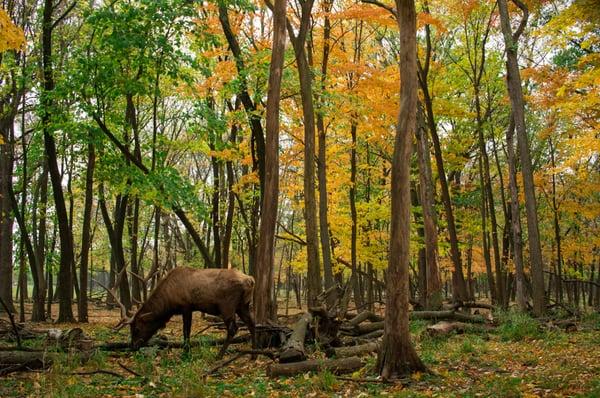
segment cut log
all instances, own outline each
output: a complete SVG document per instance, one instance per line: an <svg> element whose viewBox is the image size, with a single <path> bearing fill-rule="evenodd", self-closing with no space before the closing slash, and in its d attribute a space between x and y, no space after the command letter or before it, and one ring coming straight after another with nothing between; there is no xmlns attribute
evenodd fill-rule
<svg viewBox="0 0 600 398"><path fill-rule="evenodd" d="M301 317L295 325L292 333L281 349L280 357L279 359L280 363L296 362L306 360L306 355L304 345L307 330L312 320L312 316L309 311Z"/></svg>
<svg viewBox="0 0 600 398"><path fill-rule="evenodd" d="M361 323L366 320L368 320L372 322L380 322L384 320L383 317L380 316L370 311L364 311L357 315L353 318L348 321L348 325L349 324L353 326L357 326Z"/></svg>
<svg viewBox="0 0 600 398"><path fill-rule="evenodd" d="M363 365L362 361L357 357L351 357L349 358L318 360L311 360L299 362L282 364L272 364L267 367L267 374L269 377L292 376L311 371L317 371L328 370L337 374L349 373L360 369Z"/></svg>
<svg viewBox="0 0 600 398"><path fill-rule="evenodd" d="M380 322L376 322L364 323L357 325L354 329L357 335L362 335L370 333L384 328L384 323L385 322L381 321Z"/></svg>
<svg viewBox="0 0 600 398"><path fill-rule="evenodd" d="M53 356L44 351L0 351L0 375L4 375L15 371L24 370L46 369L52 364Z"/></svg>
<svg viewBox="0 0 600 398"><path fill-rule="evenodd" d="M449 334L452 332L462 333L470 326L465 323L459 322L453 322L441 321L433 325L427 326L426 331L430 336L440 336Z"/></svg>
<svg viewBox="0 0 600 398"><path fill-rule="evenodd" d="M383 328L380 329L357 337L354 340L364 342L381 337L382 337L384 332Z"/></svg>
<svg viewBox="0 0 600 398"><path fill-rule="evenodd" d="M328 357L333 357L340 358L365 355L370 353L378 351L381 345L381 341L376 341L364 344L352 346L335 348L331 348L325 351Z"/></svg>

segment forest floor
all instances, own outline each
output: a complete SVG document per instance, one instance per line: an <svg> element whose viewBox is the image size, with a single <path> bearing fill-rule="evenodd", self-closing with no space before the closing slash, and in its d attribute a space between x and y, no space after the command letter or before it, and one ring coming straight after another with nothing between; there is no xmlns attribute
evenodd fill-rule
<svg viewBox="0 0 600 398"><path fill-rule="evenodd" d="M600 316L587 316L576 332L550 331L542 329L530 318L506 314L504 321L497 329L442 337L430 337L424 332L427 322L417 321L411 323L412 338L420 355L433 374L416 374L400 383L388 384L366 381L374 378L375 356L363 358L367 365L360 371L346 376L354 380L341 380L330 372L311 373L288 378L270 379L264 373L270 360L262 357L255 361L246 356L208 377L203 376L216 362L215 357L219 347L194 347L189 355L184 355L182 350L148 348L135 352L97 352L83 365L78 357L64 353L48 371L14 373L0 378L0 397L236 397L240 396L297 397L319 397L324 396L357 397L385 396L396 397L526 397L546 396L553 397L600 397ZM90 324L59 325L60 328L80 327L97 342L128 341L127 331L123 330L116 336L110 329L118 319L118 311L109 311L92 305ZM176 342L181 338L181 318L176 316L161 333ZM108 374L72 375L76 372L100 370L114 371L123 377ZM191 335L203 329L204 321L196 314ZM194 337L195 341L207 338L214 329ZM141 375L137 376L124 370L119 362ZM39 347L42 341L30 340L27 345ZM58 327L51 324L35 324L35 328ZM223 332L215 331L213 337L221 337ZM314 356L325 356L317 351Z"/></svg>

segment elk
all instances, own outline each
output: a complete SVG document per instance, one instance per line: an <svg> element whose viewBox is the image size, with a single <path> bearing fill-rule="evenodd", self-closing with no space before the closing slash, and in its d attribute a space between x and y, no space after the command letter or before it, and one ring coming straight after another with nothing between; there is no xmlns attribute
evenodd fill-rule
<svg viewBox="0 0 600 398"><path fill-rule="evenodd" d="M118 330L125 326L130 324L131 334L131 349L137 350L144 345L158 330L163 328L173 315L181 314L183 319L183 327L184 347L189 350L189 344L193 312L198 311L222 317L227 330L227 336L219 354L221 358L238 330L235 318L236 313L248 328L252 337L252 348L256 347L255 325L250 310L250 303L252 299L254 286L254 279L234 269L195 269L187 267L177 267L170 271L157 285L147 299L132 316L128 316L125 306L116 297L116 291L110 290L103 286L113 297L120 306L122 319L113 330ZM117 279L116 287L122 275L121 273Z"/></svg>

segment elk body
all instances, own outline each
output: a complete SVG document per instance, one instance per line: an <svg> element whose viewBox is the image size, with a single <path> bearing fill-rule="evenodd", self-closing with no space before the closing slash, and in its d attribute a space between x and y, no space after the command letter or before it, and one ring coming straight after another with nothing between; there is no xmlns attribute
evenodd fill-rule
<svg viewBox="0 0 600 398"><path fill-rule="evenodd" d="M147 299L130 319L124 315L118 327L129 324L131 329L131 343L132 349L136 350L145 344L159 329L163 328L173 315L181 314L183 319L183 326L184 346L189 347L192 319L192 312L197 311L222 317L227 330L227 336L220 352L219 356L223 356L227 348L237 331L235 317L236 313L248 328L251 334L253 349L256 345L255 326L250 310L250 303L252 299L254 286L254 279L234 269L195 269L187 267L177 267L169 272L158 284Z"/></svg>

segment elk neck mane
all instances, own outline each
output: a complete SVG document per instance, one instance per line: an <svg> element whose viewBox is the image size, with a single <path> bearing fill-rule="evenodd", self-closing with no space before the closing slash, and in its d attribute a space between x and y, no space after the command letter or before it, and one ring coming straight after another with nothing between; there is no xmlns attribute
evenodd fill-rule
<svg viewBox="0 0 600 398"><path fill-rule="evenodd" d="M169 285L173 284L170 277L170 273L160 280L147 299L140 307L134 316L137 318L141 316L148 322L166 322L173 314L173 309L171 303L169 291Z"/></svg>

